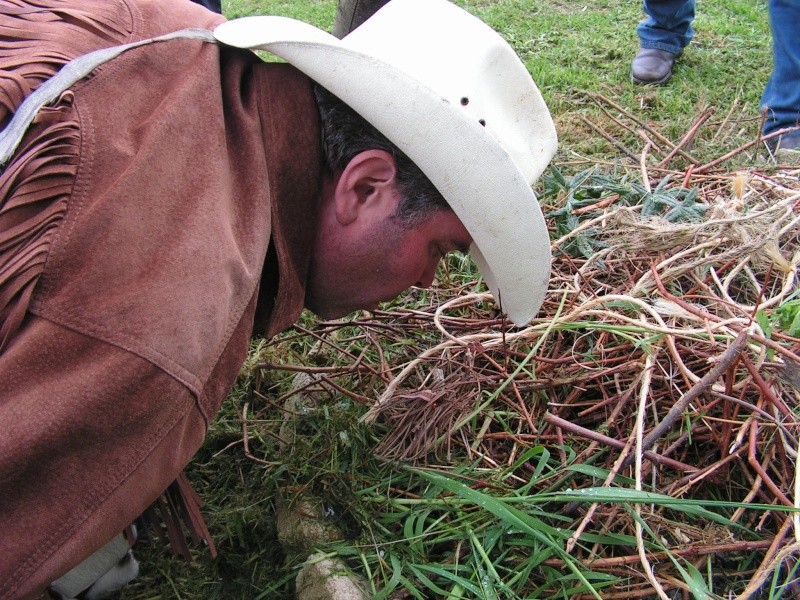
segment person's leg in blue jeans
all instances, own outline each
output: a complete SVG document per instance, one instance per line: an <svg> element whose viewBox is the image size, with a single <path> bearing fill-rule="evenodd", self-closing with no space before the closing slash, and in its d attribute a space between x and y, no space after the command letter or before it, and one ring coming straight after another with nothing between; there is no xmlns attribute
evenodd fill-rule
<svg viewBox="0 0 800 600"><path fill-rule="evenodd" d="M644 0L644 10L648 17L637 26L637 31L640 41L640 49L632 64L631 75L634 82L644 84L663 84L671 77L674 60L690 42L693 36L692 24L695 13L695 0Z"/></svg>
<svg viewBox="0 0 800 600"><path fill-rule="evenodd" d="M761 108L767 113L763 129L765 135L784 129L800 125L800 0L769 0L769 13L773 44L773 71L761 98ZM768 146L772 152L780 149L789 150L800 150L800 131L795 131L767 141Z"/></svg>

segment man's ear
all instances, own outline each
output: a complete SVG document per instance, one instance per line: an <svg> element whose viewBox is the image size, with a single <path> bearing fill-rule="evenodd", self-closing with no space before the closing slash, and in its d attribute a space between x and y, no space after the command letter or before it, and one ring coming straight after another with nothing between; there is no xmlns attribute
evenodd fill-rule
<svg viewBox="0 0 800 600"><path fill-rule="evenodd" d="M352 158L342 173L335 187L334 196L336 217L340 224L347 225L364 215L386 212L386 203L395 201L396 197L394 193L396 181L396 166L394 157L384 150L372 149L358 154Z"/></svg>

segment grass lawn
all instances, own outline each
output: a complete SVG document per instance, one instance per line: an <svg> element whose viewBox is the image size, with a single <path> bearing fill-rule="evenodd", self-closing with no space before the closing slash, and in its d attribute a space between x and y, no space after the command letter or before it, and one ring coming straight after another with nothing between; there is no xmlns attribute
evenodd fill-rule
<svg viewBox="0 0 800 600"><path fill-rule="evenodd" d="M791 505L798 437L798 397L791 369L800 333L800 301L796 298L797 224L794 220L799 166L771 164L758 139L759 99L771 68L771 44L765 1L733 0L699 3L695 39L683 54L668 85L657 88L634 86L628 77L641 11L638 1L458 0L460 4L499 30L523 58L551 109L561 139L558 154L537 187L554 243L553 285L540 317L524 331L506 325L485 297L479 276L467 256L449 257L432 290L413 290L375 312L334 323L319 323L310 316L274 341L256 340L241 376L187 473L206 504L203 510L220 555L213 560L201 549L189 565L155 542L137 545L142 573L121 598L292 598L296 572L306 558L286 550L276 540L275 505L304 495L314 497L343 535L321 549L367 579L376 598L673 598L789 598L798 576ZM336 6L332 0L227 0L222 4L228 18L256 14L285 14L330 30ZM323 406L302 414L282 410L298 371L317 377ZM373 423L361 420L378 397L388 401ZM284 419L294 422L293 444L282 445ZM671 426L640 452L659 421ZM669 409L684 398L687 404L673 415ZM435 311L459 296L464 301Z"/></svg>

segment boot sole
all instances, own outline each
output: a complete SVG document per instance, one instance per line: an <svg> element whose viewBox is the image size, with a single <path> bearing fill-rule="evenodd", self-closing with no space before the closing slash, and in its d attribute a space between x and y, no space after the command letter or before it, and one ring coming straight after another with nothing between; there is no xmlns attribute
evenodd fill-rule
<svg viewBox="0 0 800 600"><path fill-rule="evenodd" d="M640 85L661 85L667 82L672 76L672 72L668 73L665 77L657 80L644 80L637 78L631 71L630 77L633 83Z"/></svg>

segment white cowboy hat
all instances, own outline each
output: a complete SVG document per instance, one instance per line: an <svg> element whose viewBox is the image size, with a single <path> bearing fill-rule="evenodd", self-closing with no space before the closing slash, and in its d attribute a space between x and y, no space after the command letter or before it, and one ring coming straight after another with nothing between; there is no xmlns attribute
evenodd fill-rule
<svg viewBox="0 0 800 600"><path fill-rule="evenodd" d="M480 20L447 0L392 0L342 40L308 24L284 17L258 16L232 20L217 27L213 35L221 42L234 47L266 50L286 60L341 99L392 141L424 172L453 209L473 238L470 253L499 305L514 323L524 325L532 319L543 301L550 273L550 242L543 215L531 187L554 155L557 143L554 125L543 99L522 62L501 36Z"/></svg>

